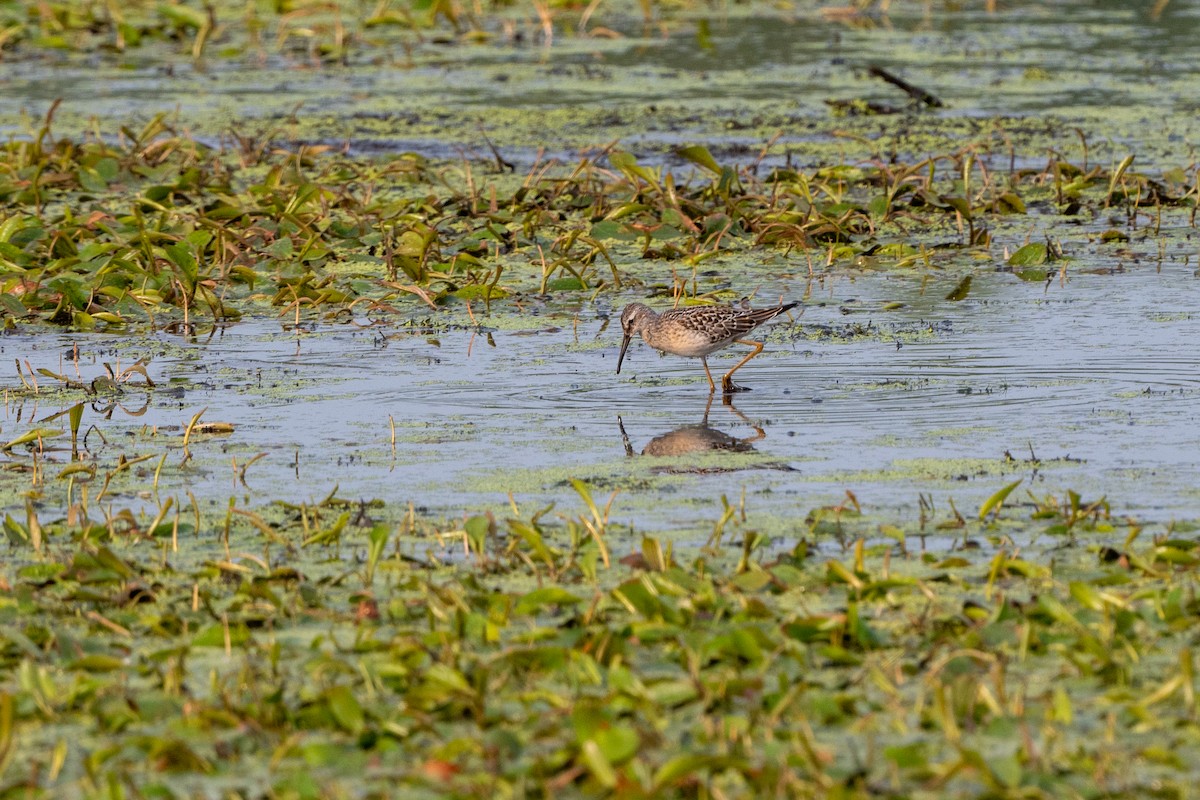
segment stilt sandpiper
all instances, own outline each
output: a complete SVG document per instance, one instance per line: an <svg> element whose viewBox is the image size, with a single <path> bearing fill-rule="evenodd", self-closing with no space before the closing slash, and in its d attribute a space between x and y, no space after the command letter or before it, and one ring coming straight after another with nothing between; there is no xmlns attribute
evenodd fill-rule
<svg viewBox="0 0 1200 800"><path fill-rule="evenodd" d="M715 385L706 360L707 356L736 342L755 348L722 377L723 392L728 393L745 390L731 382L733 373L762 351L763 343L743 338L764 323L800 304L794 302L766 308L752 309L747 304L716 306L699 306L674 309L658 313L642 303L630 303L622 312L621 321L624 336L616 369L619 375L626 351L633 337L640 334L646 343L662 352L688 357L700 357L710 385L710 393L715 392Z"/></svg>

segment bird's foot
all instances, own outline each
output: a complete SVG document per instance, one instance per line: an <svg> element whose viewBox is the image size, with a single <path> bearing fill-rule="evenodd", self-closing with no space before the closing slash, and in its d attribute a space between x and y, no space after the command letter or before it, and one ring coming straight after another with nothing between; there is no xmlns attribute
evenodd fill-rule
<svg viewBox="0 0 1200 800"><path fill-rule="evenodd" d="M751 391L750 387L743 386L735 384L731 380L725 379L722 383L723 394L730 394Z"/></svg>

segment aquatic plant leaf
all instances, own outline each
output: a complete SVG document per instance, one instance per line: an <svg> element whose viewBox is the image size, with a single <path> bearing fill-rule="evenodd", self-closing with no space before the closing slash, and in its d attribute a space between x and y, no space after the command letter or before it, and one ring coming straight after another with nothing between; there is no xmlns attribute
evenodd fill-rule
<svg viewBox="0 0 1200 800"><path fill-rule="evenodd" d="M928 763L928 742L919 740L903 745L895 745L884 748L884 756L898 767L902 769L925 767Z"/></svg>
<svg viewBox="0 0 1200 800"><path fill-rule="evenodd" d="M487 537L491 526L488 518L483 515L476 515L467 519L464 524L468 545L473 553L480 554L484 552Z"/></svg>
<svg viewBox="0 0 1200 800"><path fill-rule="evenodd" d="M250 640L250 630L243 624L239 623L226 626L219 624L213 624L203 628L192 638L192 647L205 647L224 648L226 644L226 633L228 632L229 646L240 647Z"/></svg>
<svg viewBox="0 0 1200 800"><path fill-rule="evenodd" d="M156 6L156 11L162 16L179 25L199 29L208 25L208 18L201 10L177 3L161 3Z"/></svg>
<svg viewBox="0 0 1200 800"><path fill-rule="evenodd" d="M1006 755L990 757L987 762L994 776L1001 785L1008 789L1013 789L1020 785L1023 772L1018 755L1014 752Z"/></svg>
<svg viewBox="0 0 1200 800"><path fill-rule="evenodd" d="M75 309L84 309L88 305L89 295L84 286L83 281L72 276L59 276L49 281L46 286L53 291L61 293L63 297Z"/></svg>
<svg viewBox="0 0 1200 800"><path fill-rule="evenodd" d="M509 296L509 292L501 287L472 284L474 285L465 286L453 292L453 296L465 300L495 300L502 299Z"/></svg>
<svg viewBox="0 0 1200 800"><path fill-rule="evenodd" d="M31 542L31 535L29 530L14 519L10 514L6 514L3 523L3 528L9 540L10 544L22 544Z"/></svg>
<svg viewBox="0 0 1200 800"><path fill-rule="evenodd" d="M608 762L614 765L618 765L633 757L636 753L641 739L631 726L623 724L617 724L610 727L599 730L594 734L593 739Z"/></svg>
<svg viewBox="0 0 1200 800"><path fill-rule="evenodd" d="M173 243L164 249L170 261L178 267L181 275L186 278L185 285L189 291L193 291L198 274L198 263L189 245L182 243Z"/></svg>
<svg viewBox="0 0 1200 800"><path fill-rule="evenodd" d="M952 291L946 295L946 300L953 301L959 301L964 299L969 295L972 281L972 276L968 275L962 279Z"/></svg>
<svg viewBox="0 0 1200 800"><path fill-rule="evenodd" d="M23 580L38 583L53 581L66 572L66 565L59 563L43 563L26 565L17 571L17 576Z"/></svg>
<svg viewBox="0 0 1200 800"><path fill-rule="evenodd" d="M1000 194L996 201L997 210L1001 213L1006 213L1025 214L1027 210L1025 202L1014 192L1008 191Z"/></svg>
<svg viewBox="0 0 1200 800"><path fill-rule="evenodd" d="M546 606L555 605L572 605L582 602L580 598L557 586L550 586L534 590L524 595L518 600L513 613L518 614L529 614L539 611Z"/></svg>
<svg viewBox="0 0 1200 800"><path fill-rule="evenodd" d="M25 316L30 312L21 301L21 300L8 294L0 294L0 305L9 316L20 318Z"/></svg>
<svg viewBox="0 0 1200 800"><path fill-rule="evenodd" d="M115 657L99 654L90 654L70 662L69 668L74 670L90 672L111 672L123 669L127 666L124 660Z"/></svg>
<svg viewBox="0 0 1200 800"><path fill-rule="evenodd" d="M553 567L557 553L546 545L542 536L535 528L523 522L511 519L507 521L507 526L512 533L524 541L531 548L538 559L548 566Z"/></svg>
<svg viewBox="0 0 1200 800"><path fill-rule="evenodd" d="M616 772L613 766L605 756L598 743L592 738L583 743L580 752L580 757L584 765L595 780L603 786L610 789L616 787L618 779Z"/></svg>
<svg viewBox="0 0 1200 800"><path fill-rule="evenodd" d="M108 183L95 169L80 166L77 171L77 178L82 188L90 192L104 192L108 187Z"/></svg>
<svg viewBox="0 0 1200 800"><path fill-rule="evenodd" d="M350 687L343 685L338 685L328 689L325 696L331 712L338 725L352 734L357 735L362 731L365 725L365 713Z"/></svg>
<svg viewBox="0 0 1200 800"><path fill-rule="evenodd" d="M34 428L8 442L0 449L5 450L10 450L23 444L28 444L37 441L54 438L62 435L66 432L60 429L42 428Z"/></svg>
<svg viewBox="0 0 1200 800"><path fill-rule="evenodd" d="M1129 154L1120 162L1115 170L1111 173L1107 193L1107 195L1111 198L1121 181L1129 167L1133 164L1135 158L1135 154Z"/></svg>
<svg viewBox="0 0 1200 800"><path fill-rule="evenodd" d="M702 168L715 174L720 174L722 169L713 157L707 147L700 145L687 145L676 149L676 155Z"/></svg>
<svg viewBox="0 0 1200 800"><path fill-rule="evenodd" d="M702 776L728 768L738 768L741 760L731 756L702 754L686 754L673 757L664 763L654 774L653 785L658 790L667 788L683 780L694 781L703 780Z"/></svg>
<svg viewBox="0 0 1200 800"><path fill-rule="evenodd" d="M612 596L631 611L639 614L644 618L654 620L661 619L663 607L661 600L647 589L646 585L638 578L624 583L612 590Z"/></svg>
<svg viewBox="0 0 1200 800"><path fill-rule="evenodd" d="M585 291L589 288L577 278L573 277L564 277L551 280L546 283L547 290L552 291Z"/></svg>
<svg viewBox="0 0 1200 800"><path fill-rule="evenodd" d="M632 229L627 225L616 220L606 219L595 223L591 226L589 235L593 238L599 240L634 241L640 238L638 232Z"/></svg>
<svg viewBox="0 0 1200 800"><path fill-rule="evenodd" d="M968 220L972 218L972 210L970 204L966 199L955 196L943 196L939 199L946 205L961 214L963 218Z"/></svg>
<svg viewBox="0 0 1200 800"><path fill-rule="evenodd" d="M373 526L368 536L367 583L369 585L391 535L391 526L381 523Z"/></svg>
<svg viewBox="0 0 1200 800"><path fill-rule="evenodd" d="M657 170L639 165L636 157L626 151L614 151L609 154L609 161L614 167L635 181L639 179L657 187L659 182Z"/></svg>
<svg viewBox="0 0 1200 800"><path fill-rule="evenodd" d="M1023 479L1019 479L1003 487L992 495L981 505L977 519L984 520L989 512L994 511L997 517L1004 502L1011 492L1022 483Z"/></svg>
<svg viewBox="0 0 1200 800"><path fill-rule="evenodd" d="M1105 604L1101 593L1094 585L1080 581L1073 581L1069 583L1069 589L1071 597L1085 607L1095 611L1099 611L1103 610Z"/></svg>
<svg viewBox="0 0 1200 800"><path fill-rule="evenodd" d="M1030 243L1025 245L1012 254L1008 261L1009 265L1014 266L1035 266L1043 264L1048 260L1048 249L1046 243Z"/></svg>
<svg viewBox="0 0 1200 800"><path fill-rule="evenodd" d="M674 708L693 701L699 697L699 691L694 682L687 680L668 680L655 683L646 688L646 692L648 697L660 706Z"/></svg>

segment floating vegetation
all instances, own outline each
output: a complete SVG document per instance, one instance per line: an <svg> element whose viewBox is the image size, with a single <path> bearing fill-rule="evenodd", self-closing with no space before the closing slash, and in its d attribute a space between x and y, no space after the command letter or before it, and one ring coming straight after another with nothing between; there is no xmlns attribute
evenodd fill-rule
<svg viewBox="0 0 1200 800"><path fill-rule="evenodd" d="M1128 158L1112 172L1053 159L1042 169L1013 170L1004 178L985 168L971 148L910 164L840 164L807 172L779 167L759 177L757 164L721 165L702 145L679 148L676 155L692 166L686 178L665 167L647 167L626 151L609 150L569 165L539 162L523 179L498 173L476 177L471 162L438 164L414 154L375 159L351 158L326 146L243 139L217 150L173 129L161 114L137 131L123 127L117 140L54 138L51 112L40 130L0 147L0 206L9 210L0 228L0 307L9 326L26 319L92 330L165 319L167 324L235 320L251 309L331 316L460 301L488 306L513 294L614 289L639 280L644 262L669 264L672 294L701 295L696 274L715 256L767 250L802 256L807 272L881 262L893 269L956 263L964 249L988 253L993 227L1037 201L1070 215L1121 207L1129 216L1180 208L1194 224L1196 177L1178 170L1160 180L1131 171ZM1045 279L1044 264L1065 258L1060 244L1032 242L1014 252L1008 262L1025 279ZM950 299L966 297L971 283L968 274Z"/></svg>
<svg viewBox="0 0 1200 800"><path fill-rule="evenodd" d="M1197 758L1190 592L1200 563L1200 546L1183 525L1153 535L1074 494L1015 505L1004 486L955 535L994 543L935 554L919 548L917 531L866 521L856 501L809 515L825 533L774 542L749 529L729 507L709 545L686 553L662 539L622 527L576 482L583 509L554 519L522 512L438 522L377 503L362 505L332 496L311 504L213 511L166 506L152 519L123 514L115 526L76 510L70 518L5 520L12 555L0 571L0 653L8 676L0 693L6 794L90 794L133 785L143 794L185 796L199 779L235 794L307 797L408 793L552 796L613 792L621 796L802 795L1082 795L1099 784L1112 794L1177 791L1194 782ZM1044 543L1011 544L1017 529ZM1097 768L1134 762L1138 770Z"/></svg>

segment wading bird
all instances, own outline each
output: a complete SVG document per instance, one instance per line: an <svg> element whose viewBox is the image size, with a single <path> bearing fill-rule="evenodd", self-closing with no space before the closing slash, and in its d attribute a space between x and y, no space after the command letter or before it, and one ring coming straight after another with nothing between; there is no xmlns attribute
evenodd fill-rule
<svg viewBox="0 0 1200 800"><path fill-rule="evenodd" d="M710 385L710 393L715 391L715 385L705 357L734 343L744 344L755 348L722 377L723 393L746 390L732 383L733 373L762 351L764 343L743 338L768 321L800 304L793 302L767 308L753 309L745 302L739 305L701 306L674 309L659 313L639 302L627 305L621 315L623 336L617 368L619 374L628 347L634 336L639 335L652 347L665 353L701 359Z"/></svg>

